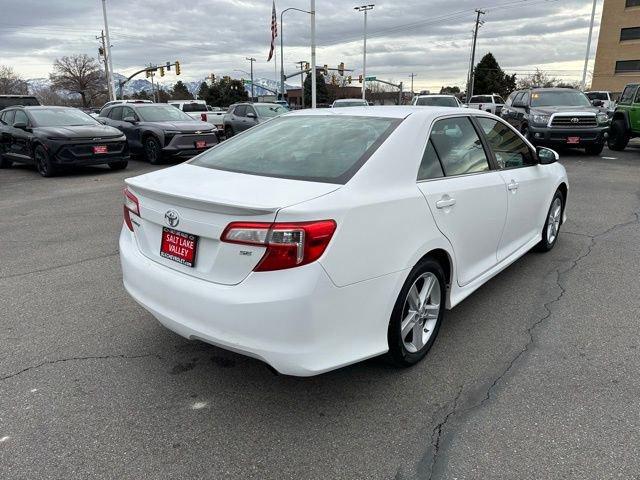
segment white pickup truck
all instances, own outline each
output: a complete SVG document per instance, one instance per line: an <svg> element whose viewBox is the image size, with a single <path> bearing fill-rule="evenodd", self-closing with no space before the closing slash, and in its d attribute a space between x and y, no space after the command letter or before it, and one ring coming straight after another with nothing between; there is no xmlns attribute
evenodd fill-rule
<svg viewBox="0 0 640 480"><path fill-rule="evenodd" d="M174 106L193 118L201 121L210 123L216 127L218 135L223 135L224 130L223 119L225 112L224 110L213 107L208 107L204 100L173 100L167 103Z"/></svg>

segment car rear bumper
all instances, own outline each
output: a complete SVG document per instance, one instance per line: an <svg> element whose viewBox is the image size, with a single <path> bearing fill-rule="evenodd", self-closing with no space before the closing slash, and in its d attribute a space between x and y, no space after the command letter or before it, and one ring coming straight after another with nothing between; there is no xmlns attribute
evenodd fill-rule
<svg viewBox="0 0 640 480"><path fill-rule="evenodd" d="M216 284L169 269L140 254L134 235L124 226L120 238L120 254L124 285L129 294L167 328L188 339L196 339L264 361L281 373L298 376L315 375L384 353L388 350L387 332L390 313L406 272L400 272L344 287L336 287L318 262L292 269L272 272L253 272L241 283L233 286Z"/></svg>
<svg viewBox="0 0 640 480"><path fill-rule="evenodd" d="M540 127L530 126L529 129L531 140L534 144L555 145L581 146L604 143L609 127L607 126L592 128L573 128L575 129L560 128ZM579 137L579 143L573 144L568 143L568 137Z"/></svg>

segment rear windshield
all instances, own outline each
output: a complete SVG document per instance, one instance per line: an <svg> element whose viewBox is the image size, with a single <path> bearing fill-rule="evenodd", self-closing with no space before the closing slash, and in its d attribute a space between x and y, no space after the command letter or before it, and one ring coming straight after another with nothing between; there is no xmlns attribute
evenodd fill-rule
<svg viewBox="0 0 640 480"><path fill-rule="evenodd" d="M195 103L187 103L183 104L182 109L183 112L204 112L208 111L207 107L205 104L197 103L193 102Z"/></svg>
<svg viewBox="0 0 640 480"><path fill-rule="evenodd" d="M490 96L472 96L469 103L493 103L493 98Z"/></svg>
<svg viewBox="0 0 640 480"><path fill-rule="evenodd" d="M534 91L531 96L531 107L557 106L591 106L590 102L583 92L575 90L559 90L555 91Z"/></svg>
<svg viewBox="0 0 640 480"><path fill-rule="evenodd" d="M9 97L0 97L0 110L7 107L14 106L36 106L41 105L35 97L22 97L18 96L14 97L9 96Z"/></svg>
<svg viewBox="0 0 640 480"><path fill-rule="evenodd" d="M355 101L343 101L335 102L333 105L334 108L341 107L365 106L368 106L368 103L364 101L357 101L353 100Z"/></svg>
<svg viewBox="0 0 640 480"><path fill-rule="evenodd" d="M271 117L275 117L283 114L288 112L288 109L280 105L272 104L274 105L262 105L254 104L253 106L257 113L259 117L267 118Z"/></svg>
<svg viewBox="0 0 640 480"><path fill-rule="evenodd" d="M255 175L330 183L344 184L353 176L399 124L402 120L387 118L326 115L328 116L288 116L276 118L258 126L211 149L192 160L191 164L209 168Z"/></svg>
<svg viewBox="0 0 640 480"><path fill-rule="evenodd" d="M79 110L73 108L65 109L53 108L49 109L45 108L31 109L29 112L33 119L36 126L41 127L66 126L74 126L101 125L94 118Z"/></svg>
<svg viewBox="0 0 640 480"><path fill-rule="evenodd" d="M416 101L416 105L421 106L430 106L453 107L458 107L457 101L452 97L419 97Z"/></svg>

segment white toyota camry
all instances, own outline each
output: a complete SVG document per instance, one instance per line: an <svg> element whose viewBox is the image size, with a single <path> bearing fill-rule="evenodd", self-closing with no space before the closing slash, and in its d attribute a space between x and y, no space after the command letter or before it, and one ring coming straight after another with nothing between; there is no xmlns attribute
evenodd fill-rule
<svg viewBox="0 0 640 480"><path fill-rule="evenodd" d="M120 253L125 287L131 296L168 328L189 339L197 339L263 360L281 373L302 376L314 375L385 353L396 365L409 366L423 358L434 342L445 312L532 248L549 251L557 241L567 198L569 181L555 151L534 147L509 125L486 112L464 109L411 107L353 108L293 112L255 127L182 164L125 180L124 223L120 239Z"/></svg>

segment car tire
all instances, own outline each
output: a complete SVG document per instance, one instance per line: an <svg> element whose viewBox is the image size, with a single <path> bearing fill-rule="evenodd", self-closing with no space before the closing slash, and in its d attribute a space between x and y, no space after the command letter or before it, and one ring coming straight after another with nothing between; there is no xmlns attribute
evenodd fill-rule
<svg viewBox="0 0 640 480"><path fill-rule="evenodd" d="M110 169L116 171L125 169L128 165L128 161L124 160L125 161L109 162L108 165Z"/></svg>
<svg viewBox="0 0 640 480"><path fill-rule="evenodd" d="M604 148L604 143L596 143L598 144L594 144L586 146L585 150L588 155L599 156L602 152Z"/></svg>
<svg viewBox="0 0 640 480"><path fill-rule="evenodd" d="M432 258L427 257L419 262L411 271L400 292L393 309L388 329L388 337L389 351L386 359L398 367L406 367L416 364L425 356L435 341L444 315L446 286L445 275L442 266ZM427 291L422 290L429 289L429 284L431 289Z"/></svg>
<svg viewBox="0 0 640 480"><path fill-rule="evenodd" d="M233 136L234 134L233 128L230 126L228 125L224 127L225 137L225 138L229 138Z"/></svg>
<svg viewBox="0 0 640 480"><path fill-rule="evenodd" d="M528 124L524 124L521 128L521 133L529 142L533 143L533 141L530 133Z"/></svg>
<svg viewBox="0 0 640 480"><path fill-rule="evenodd" d="M608 139L607 141L609 149L616 151L623 151L627 146L629 142L630 137L627 131L625 123L623 119L617 119L612 122L610 127Z"/></svg>
<svg viewBox="0 0 640 480"><path fill-rule="evenodd" d="M154 135L150 135L145 138L143 143L144 153L144 157L149 163L153 165L157 165L161 163L162 157L162 150L158 139Z"/></svg>
<svg viewBox="0 0 640 480"><path fill-rule="evenodd" d="M56 175L58 170L57 170L56 166L52 163L49 155L42 145L38 145L34 151L34 156L36 168L39 174L45 178L52 177Z"/></svg>
<svg viewBox="0 0 640 480"><path fill-rule="evenodd" d="M5 158L4 157L1 153L0 155L0 169L4 169L9 168L13 165L13 161L10 160Z"/></svg>
<svg viewBox="0 0 640 480"><path fill-rule="evenodd" d="M542 239L535 247L538 252L547 252L553 249L558 239L562 222L562 217L564 209L564 196L560 190L558 190L553 197L542 232Z"/></svg>

